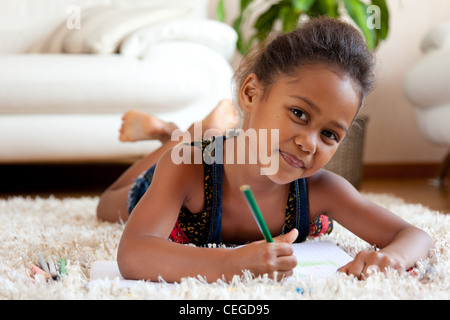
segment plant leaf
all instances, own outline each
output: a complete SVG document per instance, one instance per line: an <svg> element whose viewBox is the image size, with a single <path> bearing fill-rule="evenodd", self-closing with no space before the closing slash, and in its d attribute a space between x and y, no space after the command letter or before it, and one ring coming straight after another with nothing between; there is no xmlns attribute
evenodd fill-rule
<svg viewBox="0 0 450 320"><path fill-rule="evenodd" d="M369 49L373 50L377 45L378 41L375 29L370 29L367 24L367 20L369 17L367 11L368 5L358 0L343 0L347 11L349 15L356 24L360 29L366 39Z"/></svg>
<svg viewBox="0 0 450 320"><path fill-rule="evenodd" d="M257 31L257 35L260 42L264 41L265 39L272 29L274 24L278 17L282 6L282 5L278 3L273 5L267 10L267 11L260 15L260 16L255 23L254 26Z"/></svg>
<svg viewBox="0 0 450 320"><path fill-rule="evenodd" d="M236 45L239 52L243 55L247 52L246 51L243 37L241 29L242 20L243 18L241 14L234 22L233 24L233 28L234 28L238 36L237 42Z"/></svg>
<svg viewBox="0 0 450 320"><path fill-rule="evenodd" d="M389 31L389 21L390 17L389 14L389 10L388 8L385 0L372 0L372 4L377 6L381 9L380 10L381 28L376 30L377 36L381 39L385 40L387 38Z"/></svg>
<svg viewBox="0 0 450 320"><path fill-rule="evenodd" d="M281 4L273 4L266 12L262 13L256 21L254 26L257 30L261 30L265 28L267 28L267 26L272 26L274 22L278 16L281 8Z"/></svg>
<svg viewBox="0 0 450 320"><path fill-rule="evenodd" d="M241 0L240 6L240 10L241 14L242 16L242 14L248 7L253 1L254 0Z"/></svg>
<svg viewBox="0 0 450 320"><path fill-rule="evenodd" d="M335 18L339 16L338 7L338 3L334 0L317 0L316 2L317 8L319 11L321 15L326 15L330 17Z"/></svg>
<svg viewBox="0 0 450 320"><path fill-rule="evenodd" d="M247 52L253 41L251 40L246 43L245 42L242 32L241 28L244 20L244 15L246 12L248 8L253 1L254 0L241 0L240 3L240 13L238 17L234 20L233 27L237 33L238 37L238 39L236 45L239 52L243 55Z"/></svg>
<svg viewBox="0 0 450 320"><path fill-rule="evenodd" d="M297 26L300 15L306 15L310 17L321 15L326 15L332 17L340 17L339 5L343 3L348 14L362 32L368 44L369 49L374 49L378 44L379 40L386 39L389 29L389 10L385 0L283 0L279 0L268 9L259 15L254 25L256 32L248 41L243 38L241 29L244 22L248 20L250 16L249 7L255 1L251 0L240 0L240 12L233 25L238 35L237 47L240 53L244 54L250 49L255 42L262 42L272 30L276 21L279 19L282 23L283 32L288 32L293 30ZM380 7L380 28L371 28L368 23L369 19L374 17L370 9L367 13L369 7L366 3ZM217 11L218 20L225 19L225 0L219 0Z"/></svg>
<svg viewBox="0 0 450 320"><path fill-rule="evenodd" d="M306 12L309 11L312 6L316 0L291 0L292 2L292 6L296 13Z"/></svg>
<svg viewBox="0 0 450 320"><path fill-rule="evenodd" d="M283 32L287 33L288 32L293 31L297 26L300 15L301 12L296 12L298 11L294 10L289 6L283 6L280 11L279 13L279 17L282 22L282 26Z"/></svg>
<svg viewBox="0 0 450 320"><path fill-rule="evenodd" d="M216 17L218 21L224 22L225 20L226 15L225 11L224 0L219 0L218 5L217 3L216 13Z"/></svg>

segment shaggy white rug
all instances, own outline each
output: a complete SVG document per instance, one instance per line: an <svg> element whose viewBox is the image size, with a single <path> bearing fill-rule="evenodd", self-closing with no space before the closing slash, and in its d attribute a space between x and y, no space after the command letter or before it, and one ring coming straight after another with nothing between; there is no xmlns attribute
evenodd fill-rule
<svg viewBox="0 0 450 320"><path fill-rule="evenodd" d="M238 278L229 284L218 282L210 285L199 279L189 278L176 285L156 284L145 282L139 282L131 288L123 288L113 281L100 281L88 286L90 266L96 260L114 260L123 228L122 224L101 222L96 219L95 214L98 198L57 199L52 197L47 199L14 197L7 200L0 200L0 299L276 299L450 299L450 216L432 211L420 205L408 204L402 200L388 195L365 194L365 196L396 213L403 218L428 232L436 242L436 247L430 258L418 264L414 275L393 272L386 274L377 274L363 281L358 281L341 273L325 279L275 282L266 278L255 279L248 275ZM46 282L32 277L30 267L32 263L38 263L38 253L58 258L65 257L68 261L68 274L63 281ZM325 238L335 242L353 257L359 250L371 248L367 244L337 224L333 233Z"/></svg>

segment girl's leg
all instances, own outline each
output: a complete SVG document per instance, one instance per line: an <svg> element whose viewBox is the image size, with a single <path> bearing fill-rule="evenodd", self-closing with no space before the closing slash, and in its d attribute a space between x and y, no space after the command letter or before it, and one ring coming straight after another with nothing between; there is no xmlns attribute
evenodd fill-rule
<svg viewBox="0 0 450 320"><path fill-rule="evenodd" d="M120 130L120 141L132 141L157 139L162 142L161 147L134 164L121 175L101 196L97 209L97 215L99 219L113 222L122 220L126 221L129 215L127 205L129 191L140 174L153 166L159 159L163 153L177 145L179 141L171 141L170 137L172 133L176 128L174 124L165 122L151 115L135 111L131 111L124 114L122 126ZM226 129L233 128L238 124L238 116L230 100L223 100L218 105L202 122L202 130L217 129L224 134ZM193 126L192 124L188 131L191 137L194 137Z"/></svg>
<svg viewBox="0 0 450 320"><path fill-rule="evenodd" d="M160 147L145 157L139 160L131 166L109 187L102 193L97 209L97 217L100 219L112 222L121 221L119 220L126 221L129 214L127 204L129 192L135 181L139 176L139 175L153 166L164 152L175 146L178 142L174 141L170 141L170 138L162 143L161 147Z"/></svg>

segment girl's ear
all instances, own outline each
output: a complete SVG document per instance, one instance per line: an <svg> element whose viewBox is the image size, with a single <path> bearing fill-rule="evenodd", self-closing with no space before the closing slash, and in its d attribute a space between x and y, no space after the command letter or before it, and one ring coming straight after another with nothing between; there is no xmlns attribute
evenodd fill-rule
<svg viewBox="0 0 450 320"><path fill-rule="evenodd" d="M240 100L242 109L246 112L249 112L251 107L254 105L256 97L260 91L260 83L258 78L255 73L251 73L247 78L241 88L240 93Z"/></svg>

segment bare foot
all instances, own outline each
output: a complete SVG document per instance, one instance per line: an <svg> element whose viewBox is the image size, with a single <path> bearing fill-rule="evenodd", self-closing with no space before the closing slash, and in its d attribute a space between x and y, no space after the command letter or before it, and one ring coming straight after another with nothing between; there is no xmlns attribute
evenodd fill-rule
<svg viewBox="0 0 450 320"><path fill-rule="evenodd" d="M122 125L120 129L120 133L119 140L123 142L131 142L143 140L159 140L162 142L169 140L173 131L177 129L177 126L173 123L166 122L154 116L135 110L127 111L122 118Z"/></svg>
<svg viewBox="0 0 450 320"><path fill-rule="evenodd" d="M239 123L240 119L238 113L233 104L231 100L225 99L220 101L213 111L202 121L203 128L204 130L213 129L218 130L223 136L227 129L235 129Z"/></svg>

